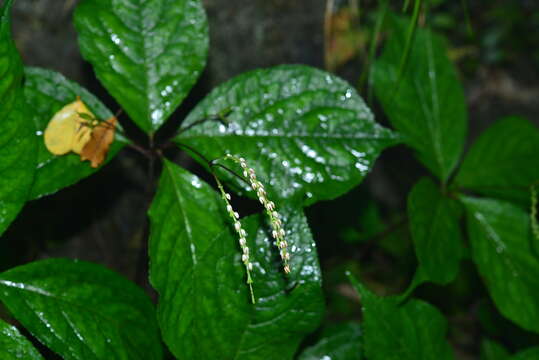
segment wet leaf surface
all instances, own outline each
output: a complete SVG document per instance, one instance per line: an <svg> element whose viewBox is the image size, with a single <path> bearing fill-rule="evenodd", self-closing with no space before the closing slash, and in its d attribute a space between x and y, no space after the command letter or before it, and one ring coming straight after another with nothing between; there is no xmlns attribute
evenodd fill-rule
<svg viewBox="0 0 539 360"><path fill-rule="evenodd" d="M162 358L161 346L154 308L148 296L137 286L115 273L101 266L86 262L63 259L47 259L14 268L0 274L0 299L15 318L45 345L66 359L86 360L135 359L153 360Z"/></svg>
<svg viewBox="0 0 539 360"><path fill-rule="evenodd" d="M328 73L304 66L288 65L252 71L241 75L217 87L189 114L176 138L176 143L189 146L210 160L222 157L228 153L245 158L269 191L271 197L278 199L298 199L307 204L326 199L332 199L348 191L361 182L382 150L396 142L395 134L375 123L372 113L354 89L344 81ZM247 184L223 171L222 176L229 180L233 186L247 190ZM241 172L234 164L224 163L236 171ZM215 119L216 115L227 114L219 120ZM193 156L205 164L197 155Z"/></svg>
<svg viewBox="0 0 539 360"><path fill-rule="evenodd" d="M278 252L272 241L269 226L259 214L241 219L246 232L253 266L252 274L256 305L251 302L238 239L228 220L224 203L217 193L198 178L170 162L166 161L157 194L149 212L151 222L150 257L151 283L159 293L158 317L165 343L178 359L270 359L280 360L291 359L304 336L317 328L323 314L324 304L321 289L321 278L315 246L305 218L300 209L291 209L281 213L291 256L291 273L287 277L283 272Z"/></svg>
<svg viewBox="0 0 539 360"><path fill-rule="evenodd" d="M77 7L75 14L75 24L79 37L79 45L83 57L92 64L97 77L138 126L147 133L154 133L172 113L185 97L200 75L205 65L208 48L208 27L205 12L199 0L152 0L141 2L137 0L83 0Z"/></svg>
<svg viewBox="0 0 539 360"><path fill-rule="evenodd" d="M43 358L37 350L33 346L30 341L20 334L16 327L10 325L1 320L0 321L0 358L4 360L15 360L19 359L30 360L42 360Z"/></svg>

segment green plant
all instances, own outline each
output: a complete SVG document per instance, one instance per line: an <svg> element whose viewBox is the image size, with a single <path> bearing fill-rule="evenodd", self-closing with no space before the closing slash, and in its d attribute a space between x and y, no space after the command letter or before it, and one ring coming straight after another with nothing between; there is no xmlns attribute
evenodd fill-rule
<svg viewBox="0 0 539 360"><path fill-rule="evenodd" d="M473 260L498 310L507 319L530 333L539 333L539 286L538 239L533 232L536 200L535 186L539 180L539 168L533 165L539 151L539 130L528 121L517 117L503 119L484 132L463 157L467 125L467 111L463 92L443 38L416 24L422 1L414 1L414 21L395 15L381 2L389 38L381 56L374 60L369 82L396 133L377 124L369 107L349 84L333 75L307 66L287 65L247 72L217 87L192 109L170 140L156 141L156 133L187 96L205 66L208 44L208 25L199 0L81 0L74 18L82 54L93 67L97 77L134 123L147 134L149 146L142 148L119 128L106 160L112 159L123 147L137 148L161 164L161 175L149 211L149 281L159 295L156 307L140 287L102 266L77 260L49 259L28 263L0 273L0 300L15 320L41 343L65 359L163 359L162 341L176 359L427 359L454 359L452 348L446 338L447 320L435 306L412 296L424 282L445 285L456 282L463 258ZM353 322L326 328L309 347L299 344L320 326L325 311L318 254L303 208L323 200L332 200L360 184L383 149L401 143L408 145L433 176L421 178L408 195L408 219L418 264L415 276L405 293L384 297L376 294L349 272L350 281L360 296L363 315L361 325ZM45 69L24 67L10 35L10 10L13 0L4 1L0 25L0 235L28 201L52 194L98 171L74 154L55 156L47 150L41 137L52 115L79 96L100 121L111 118L112 112L88 91L59 74ZM43 357L16 328L0 320L0 354L6 359ZM213 176L214 184L208 183L163 155L168 146L187 152ZM539 356L533 340L514 356L491 339L483 339L482 356L489 358L533 359ZM259 213L242 218L235 210L236 199L226 190L260 201ZM376 39L383 28L383 18L377 24Z"/></svg>

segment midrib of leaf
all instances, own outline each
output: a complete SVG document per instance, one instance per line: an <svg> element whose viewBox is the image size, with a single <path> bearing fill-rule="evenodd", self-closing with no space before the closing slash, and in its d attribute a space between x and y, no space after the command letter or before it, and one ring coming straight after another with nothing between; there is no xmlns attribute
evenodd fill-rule
<svg viewBox="0 0 539 360"><path fill-rule="evenodd" d="M487 238L491 240L490 244L494 252L498 254L502 258L506 264L512 271L517 272L517 268L510 257L511 256L502 256L503 252L507 252L507 247L497 235L495 230L491 226L481 213L482 212L474 211L473 216L481 227L483 228ZM500 254L497 250L498 246L502 248L502 252Z"/></svg>
<svg viewBox="0 0 539 360"><path fill-rule="evenodd" d="M445 172L443 151L440 146L441 143L440 138L440 123L441 123L439 106L438 89L436 81L437 73L435 68L433 51L432 46L432 34L427 31L425 35L427 38L426 45L427 51L428 75L431 85L431 96L433 107L433 122L427 122L433 141L434 148L439 167L442 172L442 181L445 182Z"/></svg>

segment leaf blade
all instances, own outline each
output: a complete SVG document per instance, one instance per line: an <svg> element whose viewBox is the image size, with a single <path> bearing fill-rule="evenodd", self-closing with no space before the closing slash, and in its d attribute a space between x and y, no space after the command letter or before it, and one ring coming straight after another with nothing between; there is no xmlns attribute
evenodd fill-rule
<svg viewBox="0 0 539 360"><path fill-rule="evenodd" d="M33 135L35 130L32 123L28 119L28 110L24 104L21 86L23 67L20 57L11 36L11 25L10 12L12 1L5 1L0 11L0 138L0 235L4 232L20 211L27 199L34 176L36 158L35 154L36 142Z"/></svg>
<svg viewBox="0 0 539 360"><path fill-rule="evenodd" d="M375 93L391 123L405 137L408 144L417 151L418 159L444 182L446 181L457 164L463 149L467 125L466 105L463 90L453 65L447 56L446 40L426 29L416 29L406 66L400 79L398 79L398 60L403 52L404 36L406 32L408 21L393 15L391 21L393 32L380 57L374 62L373 73ZM398 89L394 89L398 81Z"/></svg>
<svg viewBox="0 0 539 360"><path fill-rule="evenodd" d="M33 346L28 339L21 335L17 328L8 324L1 320L0 321L0 358L7 360L25 359L34 360L42 360L43 358L37 350Z"/></svg>
<svg viewBox="0 0 539 360"><path fill-rule="evenodd" d="M160 359L162 356L154 310L149 298L137 286L113 272L95 264L64 259L47 259L17 267L0 274L0 298L13 315L18 320L43 343L66 359Z"/></svg>
<svg viewBox="0 0 539 360"><path fill-rule="evenodd" d="M360 295L363 309L363 324L362 322L365 353L366 358L374 360L421 359L453 359L452 349L445 339L447 325L446 320L436 308L429 304L420 300L412 299L399 306L397 299L393 297L380 297L372 293L362 284L357 281L353 276L349 275L352 285Z"/></svg>
<svg viewBox="0 0 539 360"><path fill-rule="evenodd" d="M459 221L460 211L459 204L454 200L444 197L434 183L429 178L422 178L411 191L408 198L408 212L410 219L410 227L416 253L419 263L423 268L423 273L428 277L423 280L430 280L442 284L447 284L455 278L459 270L459 264L463 254Z"/></svg>
<svg viewBox="0 0 539 360"><path fill-rule="evenodd" d="M205 65L208 48L208 27L205 12L199 0L156 0L141 2L134 0L85 0L78 5L75 14L75 24L79 37L79 47L84 58L91 63L98 78L108 91L120 104L139 127L147 133L153 134L172 113L185 97L200 75Z"/></svg>
<svg viewBox="0 0 539 360"><path fill-rule="evenodd" d="M490 127L480 135L466 155L455 180L456 184L465 188L473 190L488 196L517 201L527 204L529 197L529 186L539 181L539 167L534 165L539 154L539 129L529 121L519 117L508 117L500 120Z"/></svg>
<svg viewBox="0 0 539 360"><path fill-rule="evenodd" d="M361 335L362 337L361 329L358 324L349 322L335 327L330 333L323 337L314 345L305 349L298 358L298 360L318 360L322 359L345 360L359 360L363 359L361 348L362 348Z"/></svg>
<svg viewBox="0 0 539 360"><path fill-rule="evenodd" d="M392 132L375 123L371 112L353 88L341 79L319 70L303 66L286 65L272 68L256 70L238 76L216 88L188 115L175 142L196 150L208 159L220 158L229 153L244 158L266 184L271 197L278 199L298 199L306 204L311 204L319 200L332 199L346 192L359 183L370 169L380 152L385 148L396 143L396 137ZM247 190L249 186L222 172L224 178L237 189ZM210 119L228 110L224 123L213 120L197 123L204 119Z"/></svg>
<svg viewBox="0 0 539 360"><path fill-rule="evenodd" d="M226 210L217 193L195 176L167 161L157 194L149 212L151 224L150 247L150 265L151 283L160 295L158 314L165 343L178 359L291 359L301 338L307 333L314 330L321 319L323 307L320 285L320 273L313 243L301 211L291 215L286 214L283 220L286 232L302 234L289 236L289 247L297 246L292 253L292 267L291 280L302 283L295 289L285 280L277 253L271 251L273 247L257 215L242 220L243 226L249 235L248 242L253 265L254 292L258 305L252 305L245 280L245 270L241 262L238 241L228 224ZM256 234L256 247L251 238ZM168 219L164 222L163 214L168 214Z"/></svg>
<svg viewBox="0 0 539 360"><path fill-rule="evenodd" d="M529 223L529 217L522 209L510 203L499 200L462 197L467 214L467 227L471 242L472 258L477 266L479 271L496 306L503 315L520 326L530 331L539 332L539 305L534 296L539 290L539 262L531 247Z"/></svg>

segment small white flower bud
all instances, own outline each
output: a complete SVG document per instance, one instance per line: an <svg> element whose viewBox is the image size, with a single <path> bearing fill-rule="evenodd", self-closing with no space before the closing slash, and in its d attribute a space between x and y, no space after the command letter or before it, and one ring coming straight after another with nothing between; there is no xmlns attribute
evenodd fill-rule
<svg viewBox="0 0 539 360"><path fill-rule="evenodd" d="M251 271L253 268L252 263L249 262L247 265L248 270Z"/></svg>
<svg viewBox="0 0 539 360"><path fill-rule="evenodd" d="M275 230L273 230L272 233L273 238L277 239L278 235L277 231Z"/></svg>
<svg viewBox="0 0 539 360"><path fill-rule="evenodd" d="M240 237L239 243L241 244L239 245L243 247L246 246L246 239L242 237Z"/></svg>
<svg viewBox="0 0 539 360"><path fill-rule="evenodd" d="M243 250L243 254L248 255L249 255L249 249L248 247L244 247Z"/></svg>
<svg viewBox="0 0 539 360"><path fill-rule="evenodd" d="M234 212L233 214L236 219L239 219L239 213L238 212Z"/></svg>
<svg viewBox="0 0 539 360"><path fill-rule="evenodd" d="M239 233L241 237L246 237L247 234L245 230L244 229L240 229Z"/></svg>
<svg viewBox="0 0 539 360"><path fill-rule="evenodd" d="M230 201L231 199L231 195L229 193L225 193L225 195L226 199Z"/></svg>
<svg viewBox="0 0 539 360"><path fill-rule="evenodd" d="M243 254L242 256L242 260L244 263L248 262L249 258L250 257L246 254Z"/></svg>
<svg viewBox="0 0 539 360"><path fill-rule="evenodd" d="M266 207L269 211L273 211L275 207L275 204L271 201L269 201L266 206Z"/></svg>
<svg viewBox="0 0 539 360"><path fill-rule="evenodd" d="M230 213L234 212L233 211L233 209L231 205L229 203L227 206L227 211Z"/></svg>
<svg viewBox="0 0 539 360"><path fill-rule="evenodd" d="M241 223L238 221L237 220L234 224L234 226L236 230L237 231L239 232L241 228Z"/></svg>

